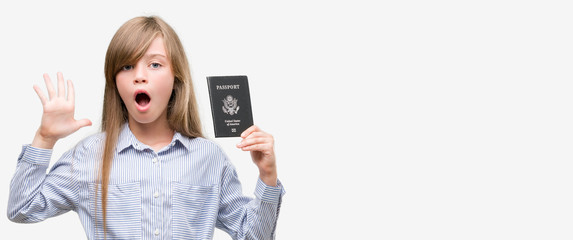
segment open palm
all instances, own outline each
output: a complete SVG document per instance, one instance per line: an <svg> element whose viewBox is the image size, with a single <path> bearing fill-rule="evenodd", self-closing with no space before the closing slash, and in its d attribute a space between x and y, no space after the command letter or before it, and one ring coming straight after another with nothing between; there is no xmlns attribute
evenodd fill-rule
<svg viewBox="0 0 573 240"><path fill-rule="evenodd" d="M35 147L51 148L59 138L63 138L69 135L83 127L91 125L91 121L87 119L78 120L74 119L75 101L75 93L71 80L67 81L68 94L65 89L63 74L58 72L57 77L57 92L53 85L47 73L43 75L48 93L48 97L43 93L39 86L34 85L34 89L42 102L43 110L41 125L37 132L36 137L31 145L38 145Z"/></svg>

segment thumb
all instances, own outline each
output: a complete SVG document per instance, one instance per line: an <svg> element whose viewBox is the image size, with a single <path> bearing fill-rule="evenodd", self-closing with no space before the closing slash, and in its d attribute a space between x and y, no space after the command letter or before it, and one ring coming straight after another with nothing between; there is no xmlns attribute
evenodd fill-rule
<svg viewBox="0 0 573 240"><path fill-rule="evenodd" d="M90 126L92 125L92 122L88 119L82 119L80 120L76 120L76 126L77 128L75 129L79 129L83 127Z"/></svg>

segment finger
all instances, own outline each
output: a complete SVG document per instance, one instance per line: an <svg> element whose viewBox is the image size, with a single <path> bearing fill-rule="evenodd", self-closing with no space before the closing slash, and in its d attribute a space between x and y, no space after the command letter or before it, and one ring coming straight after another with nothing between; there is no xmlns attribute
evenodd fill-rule
<svg viewBox="0 0 573 240"><path fill-rule="evenodd" d="M245 139L239 143L238 142L237 147L241 148L244 147L249 146L254 144L258 144L266 142L264 138L249 138Z"/></svg>
<svg viewBox="0 0 573 240"><path fill-rule="evenodd" d="M53 86L50 78L48 74L46 73L45 72L43 76L45 81L45 82L48 93L49 99L53 99L56 95L55 90Z"/></svg>
<svg viewBox="0 0 573 240"><path fill-rule="evenodd" d="M33 87L34 89L41 101L42 105L45 105L47 101L47 99L46 97L43 93L39 86L35 85L33 85Z"/></svg>
<svg viewBox="0 0 573 240"><path fill-rule="evenodd" d="M79 120L76 120L76 130L77 130L84 127L89 126L93 125L92 124L92 122L88 119L83 119Z"/></svg>
<svg viewBox="0 0 573 240"><path fill-rule="evenodd" d="M68 91L67 96L67 100L73 104L75 103L75 93L72 81L71 80L67 80L67 85Z"/></svg>
<svg viewBox="0 0 573 240"><path fill-rule="evenodd" d="M271 137L273 136L265 132L261 131L255 131L257 132L253 132L249 134L249 135L244 138L246 139L250 138L267 137Z"/></svg>
<svg viewBox="0 0 573 240"><path fill-rule="evenodd" d="M241 140L242 142L249 139L268 139L266 140L271 141L273 140L273 136L267 133L263 132L254 132L249 135L245 137Z"/></svg>
<svg viewBox="0 0 573 240"><path fill-rule="evenodd" d="M274 146L274 140L272 136L267 134L261 133L253 133L246 138L241 141L237 146L239 148L251 145L265 143L269 143Z"/></svg>
<svg viewBox="0 0 573 240"><path fill-rule="evenodd" d="M272 145L268 143L264 143L262 144L256 144L243 147L241 147L241 150L246 151L257 151L265 153L272 150Z"/></svg>
<svg viewBox="0 0 573 240"><path fill-rule="evenodd" d="M254 125L248 128L244 131L242 132L240 136L243 138L247 137L248 136L252 133L256 131L260 131L261 130L257 127L259 126Z"/></svg>
<svg viewBox="0 0 573 240"><path fill-rule="evenodd" d="M57 96L60 97L64 97L66 95L65 90L64 80L63 75L61 72L58 72L57 75L57 85L58 91Z"/></svg>

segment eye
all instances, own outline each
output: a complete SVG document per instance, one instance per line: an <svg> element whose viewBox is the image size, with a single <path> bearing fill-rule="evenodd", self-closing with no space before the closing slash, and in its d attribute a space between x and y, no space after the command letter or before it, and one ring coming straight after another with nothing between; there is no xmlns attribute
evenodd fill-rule
<svg viewBox="0 0 573 240"><path fill-rule="evenodd" d="M131 65L126 65L122 67L123 72L124 71L128 71L133 69L133 66Z"/></svg>
<svg viewBox="0 0 573 240"><path fill-rule="evenodd" d="M151 68L157 68L161 67L161 64L159 63L152 63L150 64Z"/></svg>

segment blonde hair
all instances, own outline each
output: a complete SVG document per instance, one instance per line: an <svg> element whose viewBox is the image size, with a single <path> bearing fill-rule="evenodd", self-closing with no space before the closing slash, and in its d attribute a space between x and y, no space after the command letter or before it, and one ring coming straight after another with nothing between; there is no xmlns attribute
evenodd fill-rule
<svg viewBox="0 0 573 240"><path fill-rule="evenodd" d="M106 79L102 118L102 130L106 135L101 165L99 170L98 181L101 185L101 203L103 218L103 230L105 236L106 230L106 223L107 195L112 163L119 134L121 128L128 118L128 112L119 94L116 84L116 76L123 66L135 64L145 53L153 40L158 37L163 38L168 58L171 62L172 70L174 77L174 88L167 109L167 117L170 128L190 138L203 137L188 61L181 43L175 31L165 22L157 16L136 17L123 24L116 32L110 43L106 54L104 70ZM98 190L96 186L96 207Z"/></svg>

